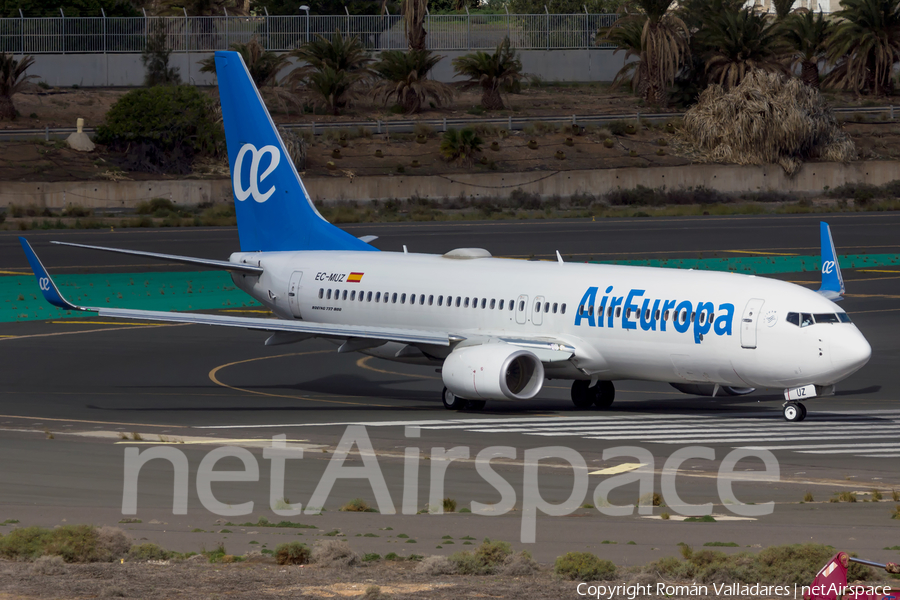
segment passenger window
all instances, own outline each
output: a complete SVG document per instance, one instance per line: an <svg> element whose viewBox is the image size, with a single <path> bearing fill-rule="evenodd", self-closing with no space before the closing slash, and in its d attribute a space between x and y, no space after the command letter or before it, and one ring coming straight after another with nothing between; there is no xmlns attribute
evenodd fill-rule
<svg viewBox="0 0 900 600"><path fill-rule="evenodd" d="M332 291L330 288L327 292L326 299L330 300L332 295Z"/></svg>
<svg viewBox="0 0 900 600"><path fill-rule="evenodd" d="M523 311L525 307L524 301L520 301L519 306L519 311Z"/></svg>
<svg viewBox="0 0 900 600"><path fill-rule="evenodd" d="M691 312L691 322L696 322L696 314L695 312Z"/></svg>
<svg viewBox="0 0 900 600"><path fill-rule="evenodd" d="M630 309L626 309L625 314L626 318L630 318L631 314L631 309L629 308Z"/></svg>
<svg viewBox="0 0 900 600"><path fill-rule="evenodd" d="M650 309L646 309L645 312L644 319L645 321L649 321L650 319Z"/></svg>
<svg viewBox="0 0 900 600"><path fill-rule="evenodd" d="M814 314L814 319L817 324L822 323L838 323L840 322L836 314L832 313L825 313L823 314Z"/></svg>
<svg viewBox="0 0 900 600"><path fill-rule="evenodd" d="M434 297L433 295L429 295L428 301L428 305L431 306L432 306L434 301Z"/></svg>
<svg viewBox="0 0 900 600"><path fill-rule="evenodd" d="M438 297L438 306L443 306L443 296L441 295L439 296Z"/></svg>
<svg viewBox="0 0 900 600"><path fill-rule="evenodd" d="M398 298L398 294L397 293L393 293L392 298L392 302L395 303L396 303Z"/></svg>
<svg viewBox="0 0 900 600"><path fill-rule="evenodd" d="M335 289L334 292L334 298L335 300L339 300L340 298L340 291L339 289Z"/></svg>
<svg viewBox="0 0 900 600"><path fill-rule="evenodd" d="M380 302L381 297L381 293L379 292L378 291L375 295L375 303Z"/></svg>
<svg viewBox="0 0 900 600"><path fill-rule="evenodd" d="M536 302L534 308L534 312L540 312L541 304L540 302Z"/></svg>
<svg viewBox="0 0 900 600"><path fill-rule="evenodd" d="M849 316L845 313L838 313L837 315L841 323L850 323L852 322Z"/></svg>
<svg viewBox="0 0 900 600"><path fill-rule="evenodd" d="M484 309L486 308L486 302L487 302L485 298L482 298L481 303L481 308Z"/></svg>
<svg viewBox="0 0 900 600"><path fill-rule="evenodd" d="M499 307L498 305L499 310L503 310L504 306L504 301L502 298L499 302Z"/></svg>
<svg viewBox="0 0 900 600"><path fill-rule="evenodd" d="M607 312L608 312L608 316L613 316L614 310L612 306L610 306Z"/></svg>
<svg viewBox="0 0 900 600"><path fill-rule="evenodd" d="M495 307L496 301L495 299L491 299L490 304L490 308L492 311Z"/></svg>
<svg viewBox="0 0 900 600"><path fill-rule="evenodd" d="M564 302L561 306L560 310L561 314L565 314L566 310L566 305Z"/></svg>
<svg viewBox="0 0 900 600"><path fill-rule="evenodd" d="M345 300L347 300L348 296L348 291L344 289L342 299Z"/></svg>
<svg viewBox="0 0 900 600"><path fill-rule="evenodd" d="M455 305L456 307L460 307L461 305L461 297L457 296L456 299Z"/></svg>
<svg viewBox="0 0 900 600"><path fill-rule="evenodd" d="M424 305L425 303L425 295L423 294L421 294L419 299L419 303L420 305Z"/></svg>
<svg viewBox="0 0 900 600"><path fill-rule="evenodd" d="M351 291L349 300L354 301L355 299L356 291L354 290L355 291Z"/></svg>
<svg viewBox="0 0 900 600"><path fill-rule="evenodd" d="M552 308L553 315L554 314L556 314L558 310L558 303L553 303Z"/></svg>
<svg viewBox="0 0 900 600"><path fill-rule="evenodd" d="M800 323L799 317L799 313L793 312L789 312L786 317L786 321L798 327Z"/></svg>
<svg viewBox="0 0 900 600"><path fill-rule="evenodd" d="M545 303L544 306L544 313L548 313L549 311L550 304L549 303Z"/></svg>
<svg viewBox="0 0 900 600"><path fill-rule="evenodd" d="M705 318L706 314L707 313L701 312L699 317L700 321L699 321L702 326L705 322Z"/></svg>
<svg viewBox="0 0 900 600"><path fill-rule="evenodd" d="M621 315L621 307L617 307L616 310L615 315L616 317L620 317Z"/></svg>
<svg viewBox="0 0 900 600"><path fill-rule="evenodd" d="M801 322L800 327L806 327L814 324L811 314L803 313L802 312L800 322Z"/></svg>
<svg viewBox="0 0 900 600"><path fill-rule="evenodd" d="M383 294L383 298L382 299L383 303L388 303L389 301L389 292L388 294L387 292ZM396 298L396 293L395 296Z"/></svg>
<svg viewBox="0 0 900 600"><path fill-rule="evenodd" d="M371 291L367 293L367 302L371 302L372 300L373 293ZM376 300L377 302L377 299Z"/></svg>
<svg viewBox="0 0 900 600"><path fill-rule="evenodd" d="M322 288L320 288L318 296L319 299L322 299L324 295L324 289Z"/></svg>
<svg viewBox="0 0 900 600"><path fill-rule="evenodd" d="M668 321L669 317L669 312L670 311L666 310L663 315L663 319L664 321Z"/></svg>
<svg viewBox="0 0 900 600"><path fill-rule="evenodd" d="M654 319L658 321L660 318L660 311L658 310L656 310L655 314Z"/></svg>
<svg viewBox="0 0 900 600"><path fill-rule="evenodd" d="M588 309L588 316L593 316L594 312L594 308L593 306L589 306Z"/></svg>
<svg viewBox="0 0 900 600"><path fill-rule="evenodd" d="M405 304L406 299L406 295L404 292L402 295L401 293L400 302L401 304Z"/></svg>

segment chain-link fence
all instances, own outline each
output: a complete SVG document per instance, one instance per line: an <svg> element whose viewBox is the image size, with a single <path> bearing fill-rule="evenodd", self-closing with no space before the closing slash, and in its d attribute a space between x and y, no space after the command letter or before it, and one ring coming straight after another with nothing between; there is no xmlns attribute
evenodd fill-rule
<svg viewBox="0 0 900 600"><path fill-rule="evenodd" d="M8 18L0 19L0 51L19 54L62 53L135 53L143 50L150 35L163 33L169 48L174 52L204 52L227 49L235 42L245 43L255 36L266 49L274 51L292 50L318 35L330 36L339 30L343 35L358 36L366 48L372 50L405 49L407 45L404 19L398 15L340 15L334 16L291 16L215 17L162 17L112 18L98 17ZM508 35L513 46L519 49L573 49L599 47L595 38L599 29L610 25L617 19L614 14L580 14L428 15L425 21L427 47L434 50L450 50L493 49Z"/></svg>

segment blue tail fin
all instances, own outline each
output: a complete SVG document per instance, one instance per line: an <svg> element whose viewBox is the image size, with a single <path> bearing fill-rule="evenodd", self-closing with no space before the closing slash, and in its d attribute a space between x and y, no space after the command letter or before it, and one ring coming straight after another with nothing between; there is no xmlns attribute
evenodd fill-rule
<svg viewBox="0 0 900 600"><path fill-rule="evenodd" d="M284 146L280 136L239 53L230 51L219 51L214 54L233 188L241 247L241 251L346 250L377 250L371 246L325 221L314 207Z"/></svg>
<svg viewBox="0 0 900 600"><path fill-rule="evenodd" d="M821 266L821 286L818 292L827 298L836 301L842 299L845 289L839 263L829 225L825 222L820 222Z"/></svg>

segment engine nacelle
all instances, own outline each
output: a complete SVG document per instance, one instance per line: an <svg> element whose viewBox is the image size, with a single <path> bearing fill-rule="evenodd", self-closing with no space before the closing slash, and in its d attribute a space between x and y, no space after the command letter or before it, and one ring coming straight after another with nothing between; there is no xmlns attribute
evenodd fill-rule
<svg viewBox="0 0 900 600"><path fill-rule="evenodd" d="M495 343L454 349L444 361L442 371L442 378L445 386L454 394L459 397L472 400L524 400L532 398L540 392L544 379L543 365L536 355L526 350L517 349L506 344Z"/></svg>
<svg viewBox="0 0 900 600"><path fill-rule="evenodd" d="M670 383L670 385L682 393L703 396L712 396L715 388L715 384L698 384ZM731 396L740 396L752 393L756 388L745 388L729 386L719 386L719 392Z"/></svg>

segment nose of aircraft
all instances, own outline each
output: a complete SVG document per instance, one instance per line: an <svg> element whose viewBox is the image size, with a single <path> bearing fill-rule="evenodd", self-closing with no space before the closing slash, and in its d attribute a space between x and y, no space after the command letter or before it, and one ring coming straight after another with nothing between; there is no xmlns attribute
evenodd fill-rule
<svg viewBox="0 0 900 600"><path fill-rule="evenodd" d="M844 378L857 371L869 361L872 353L871 346L859 330L854 327L849 327L842 330L830 340L832 363L840 378Z"/></svg>

